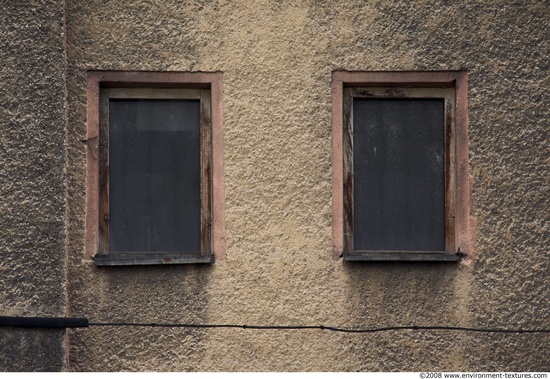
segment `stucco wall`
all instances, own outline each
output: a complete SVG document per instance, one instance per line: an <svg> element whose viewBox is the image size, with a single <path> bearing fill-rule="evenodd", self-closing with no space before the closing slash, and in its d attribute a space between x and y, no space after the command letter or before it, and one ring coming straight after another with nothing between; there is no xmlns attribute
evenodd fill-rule
<svg viewBox="0 0 550 379"><path fill-rule="evenodd" d="M467 2L381 1L195 1L67 1L68 105L68 154L69 314L106 322L156 322L318 325L365 327L411 325L447 325L471 327L549 328L550 315L548 277L549 210L548 129L548 34L550 9L543 1L471 1ZM227 259L208 266L184 266L99 268L84 258L85 178L86 70L223 71L225 193ZM477 257L462 263L346 263L331 258L331 74L333 70L469 70L470 171L473 179L473 220L477 219ZM550 341L545 334L481 334L445 331L399 331L370 334L348 334L316 330L294 331L264 331L229 329L91 328L70 331L69 361L71 370L183 370L422 371L550 370L548 355Z"/></svg>
<svg viewBox="0 0 550 379"><path fill-rule="evenodd" d="M62 1L3 1L0 7L0 110L0 316L63 316L65 312L65 139L65 133L63 21ZM63 331L27 330L0 328L0 371L21 370L25 371L44 370L56 371L63 369Z"/></svg>

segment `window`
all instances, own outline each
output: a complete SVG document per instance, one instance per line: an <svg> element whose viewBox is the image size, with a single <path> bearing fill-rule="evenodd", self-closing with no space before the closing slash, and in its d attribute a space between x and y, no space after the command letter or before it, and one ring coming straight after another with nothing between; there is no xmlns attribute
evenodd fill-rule
<svg viewBox="0 0 550 379"><path fill-rule="evenodd" d="M221 73L187 73L90 72L88 80L88 122L86 252L99 266L154 264L211 263L215 257L223 260L223 200L221 106Z"/></svg>
<svg viewBox="0 0 550 379"><path fill-rule="evenodd" d="M395 260L418 260L455 261L468 252L469 236L469 193L466 85L467 75L463 72L374 72L370 73L334 72L333 79L333 251L335 257L341 256L346 260L390 261Z"/></svg>

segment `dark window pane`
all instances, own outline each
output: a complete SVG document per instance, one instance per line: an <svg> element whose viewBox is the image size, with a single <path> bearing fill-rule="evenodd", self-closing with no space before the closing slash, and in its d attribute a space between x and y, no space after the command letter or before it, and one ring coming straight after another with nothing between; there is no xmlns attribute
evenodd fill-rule
<svg viewBox="0 0 550 379"><path fill-rule="evenodd" d="M353 144L354 200L354 250L388 250L445 251L444 225L445 221L445 192L444 101L439 99L367 99L355 98L353 104Z"/></svg>
<svg viewBox="0 0 550 379"><path fill-rule="evenodd" d="M109 243L111 252L200 252L200 102L196 100L163 100L131 99L127 100L111 99L109 106Z"/></svg>

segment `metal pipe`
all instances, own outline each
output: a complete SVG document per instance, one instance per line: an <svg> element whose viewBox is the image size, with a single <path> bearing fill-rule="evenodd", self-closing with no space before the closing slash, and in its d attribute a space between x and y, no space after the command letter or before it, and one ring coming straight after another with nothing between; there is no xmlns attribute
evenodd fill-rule
<svg viewBox="0 0 550 379"><path fill-rule="evenodd" d="M89 323L87 318L68 318L58 317L60 318L52 317L16 317L0 316L0 327L11 327L34 328L65 328L88 327Z"/></svg>

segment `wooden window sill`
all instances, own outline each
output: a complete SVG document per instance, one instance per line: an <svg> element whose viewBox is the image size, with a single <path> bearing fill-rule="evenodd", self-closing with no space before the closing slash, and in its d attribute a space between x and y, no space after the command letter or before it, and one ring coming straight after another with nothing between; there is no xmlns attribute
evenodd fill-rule
<svg viewBox="0 0 550 379"><path fill-rule="evenodd" d="M99 254L94 257L94 262L96 266L123 266L146 265L186 264L206 264L214 262L214 255L202 256L194 254L162 253L130 252L131 253Z"/></svg>
<svg viewBox="0 0 550 379"><path fill-rule="evenodd" d="M429 251L356 251L352 253L343 255L343 260L346 261L422 261L455 262L459 261L462 257L462 253L453 253L434 251L435 252Z"/></svg>

